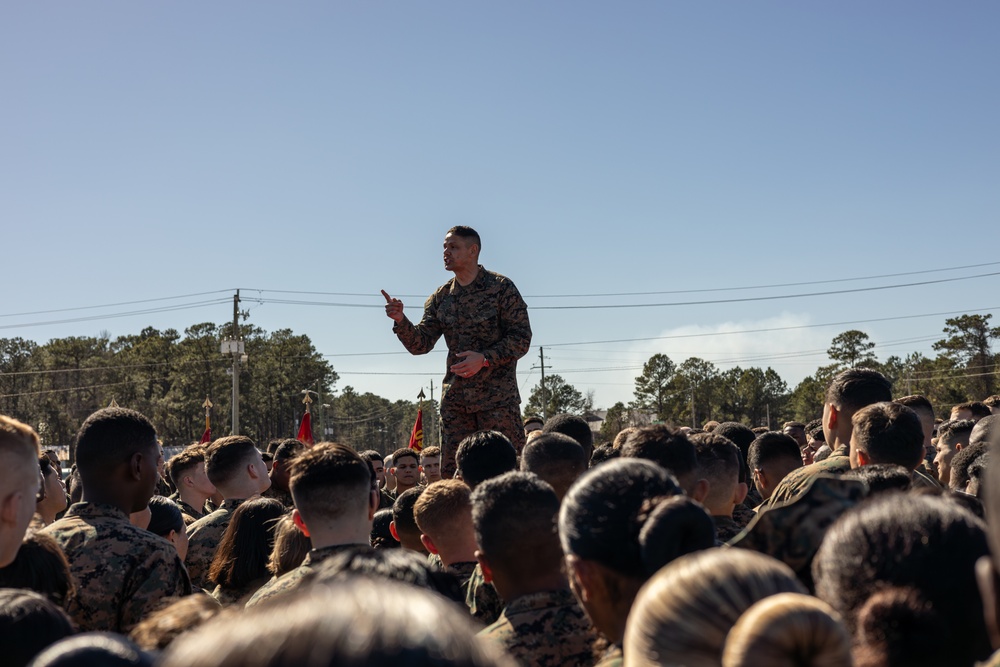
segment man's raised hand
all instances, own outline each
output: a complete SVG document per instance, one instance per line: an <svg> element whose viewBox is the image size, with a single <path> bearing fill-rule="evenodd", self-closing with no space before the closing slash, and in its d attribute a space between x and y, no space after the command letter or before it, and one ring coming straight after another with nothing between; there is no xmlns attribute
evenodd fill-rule
<svg viewBox="0 0 1000 667"><path fill-rule="evenodd" d="M404 317L403 313L404 305L402 301L391 297L385 290L381 290L381 293L386 301L386 315L398 323L402 321Z"/></svg>

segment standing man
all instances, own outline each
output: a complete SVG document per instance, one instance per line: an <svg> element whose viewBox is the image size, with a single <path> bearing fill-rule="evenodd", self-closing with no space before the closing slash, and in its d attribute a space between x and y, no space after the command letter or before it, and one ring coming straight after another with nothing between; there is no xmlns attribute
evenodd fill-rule
<svg viewBox="0 0 1000 667"><path fill-rule="evenodd" d="M513 283L506 277L486 270L478 262L482 242L477 232L470 227L456 226L448 231L444 240L444 267L456 276L435 291L425 303L423 318L416 326L403 314L404 303L385 294L387 316L394 320L393 331L411 354L425 354L432 349L440 336L444 335L449 350L441 406L444 451L442 461L444 477L451 478L455 471L455 455L459 443L469 434L482 430L496 430L506 435L520 453L525 441L520 414L520 397L516 380L516 361L527 353L532 338L526 304Z"/></svg>

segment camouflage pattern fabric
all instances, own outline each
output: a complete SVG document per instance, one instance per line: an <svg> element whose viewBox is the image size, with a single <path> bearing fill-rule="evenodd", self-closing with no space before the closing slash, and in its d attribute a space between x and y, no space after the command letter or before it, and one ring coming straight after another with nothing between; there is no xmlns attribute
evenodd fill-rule
<svg viewBox="0 0 1000 667"><path fill-rule="evenodd" d="M713 515L711 517L715 525L716 537L716 544L721 545L726 543L741 533L744 528L731 517Z"/></svg>
<svg viewBox="0 0 1000 667"><path fill-rule="evenodd" d="M492 624L499 618L504 606L502 601L494 586L484 580L481 567L477 564L469 578L465 588L466 594L466 603L473 617L486 625Z"/></svg>
<svg viewBox="0 0 1000 667"><path fill-rule="evenodd" d="M924 471L922 466L919 467L911 473L912 483L912 488L927 488L940 490L942 487L939 482Z"/></svg>
<svg viewBox="0 0 1000 667"><path fill-rule="evenodd" d="M735 506L733 512L733 520L742 528L749 524L755 516L755 513L753 507L756 505L749 505L742 503Z"/></svg>
<svg viewBox="0 0 1000 667"><path fill-rule="evenodd" d="M565 589L531 594L513 599L504 609L499 619L479 633L482 638L503 648L522 665L534 667L560 667L564 665L585 666L594 664L593 646L598 636L571 591Z"/></svg>
<svg viewBox="0 0 1000 667"><path fill-rule="evenodd" d="M442 439L443 452L448 452L451 470L444 470L443 474L445 478L452 478L454 474L456 452L461 441L470 434L482 430L497 430L509 438L519 455L523 449L525 441L519 405L513 405L472 413L454 409L449 403L443 402L441 407Z"/></svg>
<svg viewBox="0 0 1000 667"><path fill-rule="evenodd" d="M380 497L378 509L391 509L393 506L395 500L392 493L380 488L379 493L379 497Z"/></svg>
<svg viewBox="0 0 1000 667"><path fill-rule="evenodd" d="M189 526L206 515L203 513L181 499L179 494L175 492L175 493L168 497L180 506L185 526Z"/></svg>
<svg viewBox="0 0 1000 667"><path fill-rule="evenodd" d="M868 494L867 484L859 480L846 479L840 476L821 474L808 479L804 491L793 500L778 506L763 509L740 537L730 542L730 546L757 551L773 557L787 564L808 587L812 589L811 564L829 527L845 512L863 500Z"/></svg>
<svg viewBox="0 0 1000 667"><path fill-rule="evenodd" d="M456 576L464 590L473 574L479 565L475 560L468 562L460 562L454 563L445 568ZM440 565L440 558L437 563Z"/></svg>
<svg viewBox="0 0 1000 667"><path fill-rule="evenodd" d="M294 501L289 491L281 490L273 484L260 495L263 497L278 500L288 510L294 509Z"/></svg>
<svg viewBox="0 0 1000 667"><path fill-rule="evenodd" d="M822 461L793 470L781 480L768 500L764 503L763 507L768 508L783 504L795 498L803 492L812 478L819 474L840 475L850 470L849 445L840 445L830 457Z"/></svg>
<svg viewBox="0 0 1000 667"><path fill-rule="evenodd" d="M407 318L393 325L393 332L411 354L426 354L443 334L448 347L441 403L442 411L473 413L492 410L504 406L520 406L520 396L516 376L516 363L529 349L531 337L527 306L512 281L480 266L476 280L464 287L454 278L436 290L425 302L423 317L416 326ZM457 354L464 351L475 351L483 354L490 365L469 378L457 377L447 369L460 361ZM442 469L445 479L454 473L454 450L449 458L447 449L442 456ZM520 439L513 433L504 432L514 442L523 444L523 429L519 421ZM460 441L462 437L453 434L452 440ZM442 424L447 431L447 425L442 416Z"/></svg>
<svg viewBox="0 0 1000 667"><path fill-rule="evenodd" d="M279 578L273 578L263 585L246 603L245 608L251 608L293 590L300 585L303 579L312 572L325 560L343 551L358 548L370 548L369 545L349 544L343 544L314 549L309 552L300 566Z"/></svg>
<svg viewBox="0 0 1000 667"><path fill-rule="evenodd" d="M222 537L231 520L232 512L245 501L241 499L226 499L218 509L200 519L189 526L187 532L189 543L185 564L192 581L195 585L211 590L207 577L210 566Z"/></svg>
<svg viewBox="0 0 1000 667"><path fill-rule="evenodd" d="M131 524L125 511L111 505L92 503L77 503L70 507L65 516L42 531L52 537L66 554L76 586L76 593L67 602L66 609L81 631L106 631L126 634L165 598L191 594L191 583L175 548L166 540Z"/></svg>
<svg viewBox="0 0 1000 667"><path fill-rule="evenodd" d="M264 585L271 579L268 577L262 577L252 581L241 587L233 589L223 589L221 585L216 586L210 595L214 598L223 606L234 606L238 608L243 607L250 598Z"/></svg>

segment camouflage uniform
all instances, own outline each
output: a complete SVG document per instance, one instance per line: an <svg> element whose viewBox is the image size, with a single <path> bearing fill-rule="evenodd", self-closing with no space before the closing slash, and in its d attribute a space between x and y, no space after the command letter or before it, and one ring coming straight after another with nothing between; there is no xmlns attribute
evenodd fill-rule
<svg viewBox="0 0 1000 667"><path fill-rule="evenodd" d="M180 506L185 526L189 526L205 516L203 512L198 510L181 499L179 493L175 493L168 497Z"/></svg>
<svg viewBox="0 0 1000 667"><path fill-rule="evenodd" d="M294 509L294 504L293 499L289 491L282 490L278 488L273 484L265 491L260 496L277 500L288 510Z"/></svg>
<svg viewBox="0 0 1000 667"><path fill-rule="evenodd" d="M465 586L466 598L466 603L473 617L486 625L492 624L499 618L503 608L503 603L492 583L486 582L483 577L482 569L477 563Z"/></svg>
<svg viewBox="0 0 1000 667"><path fill-rule="evenodd" d="M392 509L395 499L391 492L389 492L383 489L379 489L379 510L384 509Z"/></svg>
<svg viewBox="0 0 1000 667"><path fill-rule="evenodd" d="M715 525L716 537L716 542L718 546L724 544L736 536L743 530L743 526L736 522L732 517L726 516L720 516L712 515L711 517Z"/></svg>
<svg viewBox="0 0 1000 667"><path fill-rule="evenodd" d="M66 554L77 590L67 603L67 611L81 631L106 631L126 634L165 598L191 594L191 583L175 548L167 541L130 523L128 515L116 506L93 503L76 503L70 507L65 516L42 531L52 537Z"/></svg>
<svg viewBox="0 0 1000 667"><path fill-rule="evenodd" d="M295 589L307 575L314 571L321 562L341 552L358 548L370 548L369 545L347 544L330 546L312 550L308 553L300 566L278 578L273 578L263 585L246 603L246 608L250 608Z"/></svg>
<svg viewBox="0 0 1000 667"><path fill-rule="evenodd" d="M819 474L840 475L851 469L848 445L841 445L826 459L791 471L779 482L771 496L765 503L763 507L767 508L782 504L794 499L804 491L812 478Z"/></svg>
<svg viewBox="0 0 1000 667"><path fill-rule="evenodd" d="M187 531L189 543L185 564L193 583L204 588L208 587L207 577L210 566L220 542L230 522L232 513L245 500L239 499L226 499L218 509L192 524Z"/></svg>
<svg viewBox="0 0 1000 667"><path fill-rule="evenodd" d="M571 591L564 589L530 594L513 599L504 609L498 620L480 632L480 636L504 649L521 664L536 667L560 667L564 665L584 666L595 664L593 647L598 636Z"/></svg>
<svg viewBox="0 0 1000 667"><path fill-rule="evenodd" d="M211 592L211 596L217 600L222 606L234 606L238 608L243 607L250 598L263 586L269 582L270 578L265 576L254 580L239 588L235 589L223 589L220 584Z"/></svg>
<svg viewBox="0 0 1000 667"><path fill-rule="evenodd" d="M446 375L442 384L441 410L443 437L442 476L451 479L455 470L455 450L464 437L478 430L491 429L502 431L511 440L518 452L523 448L525 439L520 416L520 397L516 377L516 361L527 353L532 339L527 307L513 283L506 277L486 270L480 265L478 275L471 284L462 287L455 278L439 288L426 300L422 321L415 326L406 318L393 325L393 331L411 354L425 354L432 349L440 336L444 335L449 350L446 363ZM456 377L448 369L460 361L457 354L464 351L482 352L489 364L470 378Z"/></svg>
<svg viewBox="0 0 1000 667"><path fill-rule="evenodd" d="M464 590L473 574L479 565L475 560L468 562L461 562L453 563L445 569L456 575L460 584Z"/></svg>

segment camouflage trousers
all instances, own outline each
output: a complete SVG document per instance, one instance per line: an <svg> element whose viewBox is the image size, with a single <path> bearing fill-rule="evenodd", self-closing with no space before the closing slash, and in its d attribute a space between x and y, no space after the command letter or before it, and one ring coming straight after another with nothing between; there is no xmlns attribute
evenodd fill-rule
<svg viewBox="0 0 1000 667"><path fill-rule="evenodd" d="M477 412L466 412L449 405L447 400L443 400L441 406L442 450L442 476L446 479L453 478L456 468L455 456L460 442L469 435L479 430L496 430L509 437L519 456L525 444L525 439L519 406L515 404Z"/></svg>

